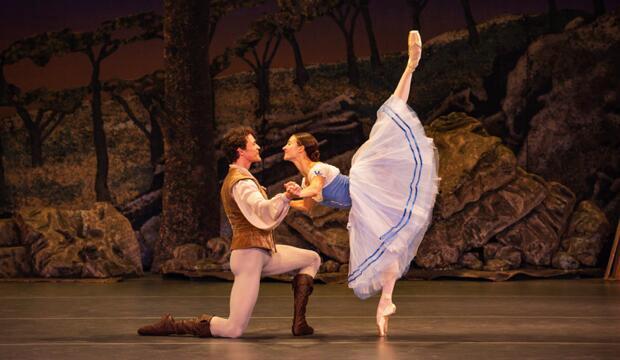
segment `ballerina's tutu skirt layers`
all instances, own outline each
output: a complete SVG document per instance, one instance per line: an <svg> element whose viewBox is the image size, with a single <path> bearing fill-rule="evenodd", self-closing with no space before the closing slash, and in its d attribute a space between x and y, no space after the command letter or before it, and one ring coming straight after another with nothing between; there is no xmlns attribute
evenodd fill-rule
<svg viewBox="0 0 620 360"><path fill-rule="evenodd" d="M352 160L349 183L352 206L349 217L350 259L348 284L359 298L366 298L380 291L383 285L382 274L388 269L398 271L399 277L408 270L432 218L432 214L439 183L437 174L438 158L436 149L431 138L426 137L423 127L416 114L406 103L396 96L391 96L380 108L369 138L358 150Z"/></svg>

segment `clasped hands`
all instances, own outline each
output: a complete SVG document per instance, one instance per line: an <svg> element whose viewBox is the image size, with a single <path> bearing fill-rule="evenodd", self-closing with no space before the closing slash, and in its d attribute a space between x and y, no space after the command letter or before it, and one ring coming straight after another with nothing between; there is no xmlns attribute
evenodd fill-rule
<svg viewBox="0 0 620 360"><path fill-rule="evenodd" d="M302 189L300 185L292 181L290 181L284 184L284 185L286 192L287 197L291 198L296 198L300 197Z"/></svg>

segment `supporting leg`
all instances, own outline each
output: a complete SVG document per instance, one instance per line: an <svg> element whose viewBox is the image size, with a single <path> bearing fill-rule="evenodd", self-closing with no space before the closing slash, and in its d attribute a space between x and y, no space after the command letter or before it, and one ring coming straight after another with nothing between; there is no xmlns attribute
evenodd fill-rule
<svg viewBox="0 0 620 360"><path fill-rule="evenodd" d="M381 297L378 304L376 315L377 324L379 336L383 336L387 335L388 329L389 316L395 313L396 307L392 301L392 295L398 275L398 264L396 263L390 265L383 274L383 285Z"/></svg>
<svg viewBox="0 0 620 360"><path fill-rule="evenodd" d="M307 324L305 316L307 304L310 296L313 290L313 284L314 278L320 266L320 257L316 252L284 245L277 245L277 251L272 257L265 267L263 271L265 275L280 274L299 269L299 273L294 278L292 284L294 295L294 307L292 331L293 335L300 336L313 334L313 328Z"/></svg>
<svg viewBox="0 0 620 360"><path fill-rule="evenodd" d="M266 251L258 249L242 249L231 252L231 270L235 276L234 282L230 297L230 310L228 318L213 317L211 321L211 331L214 336L221 337L236 338L241 336L247 327L254 307L256 303L259 291L261 272L266 262L268 262L270 257Z"/></svg>

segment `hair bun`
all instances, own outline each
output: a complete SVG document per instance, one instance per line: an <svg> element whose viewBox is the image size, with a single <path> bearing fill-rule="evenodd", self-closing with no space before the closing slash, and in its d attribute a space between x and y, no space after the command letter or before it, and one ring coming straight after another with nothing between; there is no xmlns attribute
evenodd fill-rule
<svg viewBox="0 0 620 360"><path fill-rule="evenodd" d="M313 161L319 161L320 157L320 151L317 149L311 154L310 159Z"/></svg>

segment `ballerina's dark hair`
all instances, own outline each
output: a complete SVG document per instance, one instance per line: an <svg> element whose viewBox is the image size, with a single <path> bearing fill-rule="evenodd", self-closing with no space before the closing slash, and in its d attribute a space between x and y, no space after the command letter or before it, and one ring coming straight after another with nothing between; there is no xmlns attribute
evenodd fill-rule
<svg viewBox="0 0 620 360"><path fill-rule="evenodd" d="M293 135L297 139L297 144L304 147L306 153L310 160L315 161L319 161L320 157L319 144L317 140L314 136L309 133L305 132L300 132L302 133L297 133Z"/></svg>

